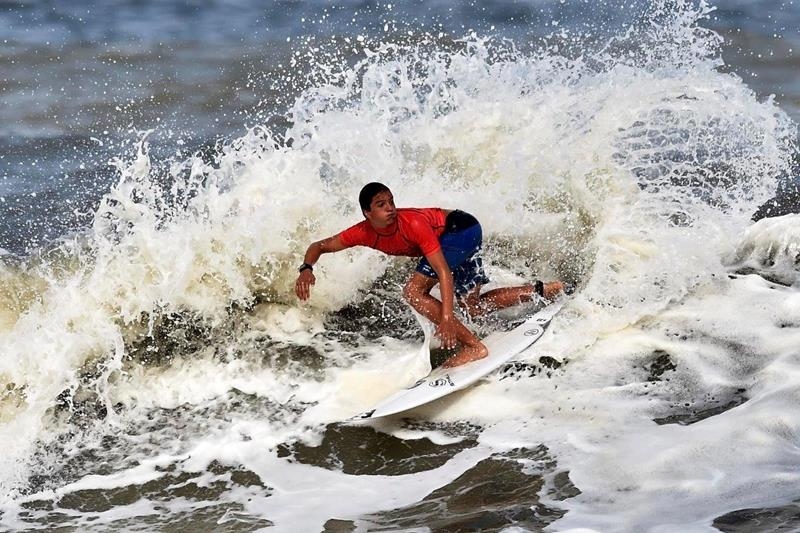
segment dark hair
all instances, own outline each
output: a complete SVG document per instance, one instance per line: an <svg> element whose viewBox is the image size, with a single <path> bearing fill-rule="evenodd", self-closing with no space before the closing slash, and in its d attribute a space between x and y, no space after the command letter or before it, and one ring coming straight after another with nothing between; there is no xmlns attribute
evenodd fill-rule
<svg viewBox="0 0 800 533"><path fill-rule="evenodd" d="M370 211L371 203L374 197L378 194L385 191L390 191L386 185L376 182L370 182L362 188L359 194L359 203L362 211Z"/></svg>

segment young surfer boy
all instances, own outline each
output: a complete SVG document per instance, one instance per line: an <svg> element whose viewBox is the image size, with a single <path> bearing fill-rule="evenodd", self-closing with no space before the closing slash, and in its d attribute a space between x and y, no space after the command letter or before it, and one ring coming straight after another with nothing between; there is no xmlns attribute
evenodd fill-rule
<svg viewBox="0 0 800 533"><path fill-rule="evenodd" d="M460 350L443 363L443 367L453 367L486 357L488 348L454 315L454 303L456 299L471 317L532 300L536 295L550 301L564 290L564 284L558 281L544 283L540 281L520 286L494 289L481 295L481 286L488 282L478 253L482 242L482 231L479 222L471 215L462 211L437 208L396 208L393 196L388 187L374 181L364 186L359 195L359 201L365 220L333 236L312 243L307 249L295 286L295 292L302 301L309 298L311 286L315 284L313 266L322 254L336 252L355 246L368 246L390 255L422 257L414 273L404 287L403 296L414 309L437 325L435 334L440 338L443 347L449 349L460 346ZM439 282L442 301L431 296L430 291Z"/></svg>

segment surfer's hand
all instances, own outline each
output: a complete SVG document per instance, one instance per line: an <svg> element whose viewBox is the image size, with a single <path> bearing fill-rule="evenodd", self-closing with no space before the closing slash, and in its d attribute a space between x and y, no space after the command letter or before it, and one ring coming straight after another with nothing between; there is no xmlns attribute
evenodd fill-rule
<svg viewBox="0 0 800 533"><path fill-rule="evenodd" d="M451 349L455 347L457 343L457 338L456 333L457 327L455 318L451 316L443 319L438 325L434 334L440 338L443 348L447 349Z"/></svg>
<svg viewBox="0 0 800 533"><path fill-rule="evenodd" d="M308 299L310 295L310 289L315 283L315 277L311 269L306 269L299 274L295 286L295 292L299 299L304 301Z"/></svg>

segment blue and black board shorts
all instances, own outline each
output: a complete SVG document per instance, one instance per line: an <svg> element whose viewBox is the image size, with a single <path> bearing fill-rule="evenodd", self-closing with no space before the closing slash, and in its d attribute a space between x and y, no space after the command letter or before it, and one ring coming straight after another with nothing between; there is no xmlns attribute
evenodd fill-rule
<svg viewBox="0 0 800 533"><path fill-rule="evenodd" d="M490 280L485 273L480 255L482 240L482 229L479 222L474 216L456 209L448 214L445 221L445 231L439 238L440 243L444 257L453 274L455 294L460 297L465 295L479 285L487 284ZM437 278L436 273L424 256L417 266L416 271L428 277Z"/></svg>

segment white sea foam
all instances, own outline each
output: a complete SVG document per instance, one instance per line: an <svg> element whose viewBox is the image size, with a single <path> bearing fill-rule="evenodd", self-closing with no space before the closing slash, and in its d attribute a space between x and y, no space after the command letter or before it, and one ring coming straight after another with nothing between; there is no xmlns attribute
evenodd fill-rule
<svg viewBox="0 0 800 533"><path fill-rule="evenodd" d="M800 263L800 216L792 214L770 219L763 219L747 229L741 241L734 252L727 257L727 263L741 268L750 268L765 273L788 284L792 285L797 282Z"/></svg>

